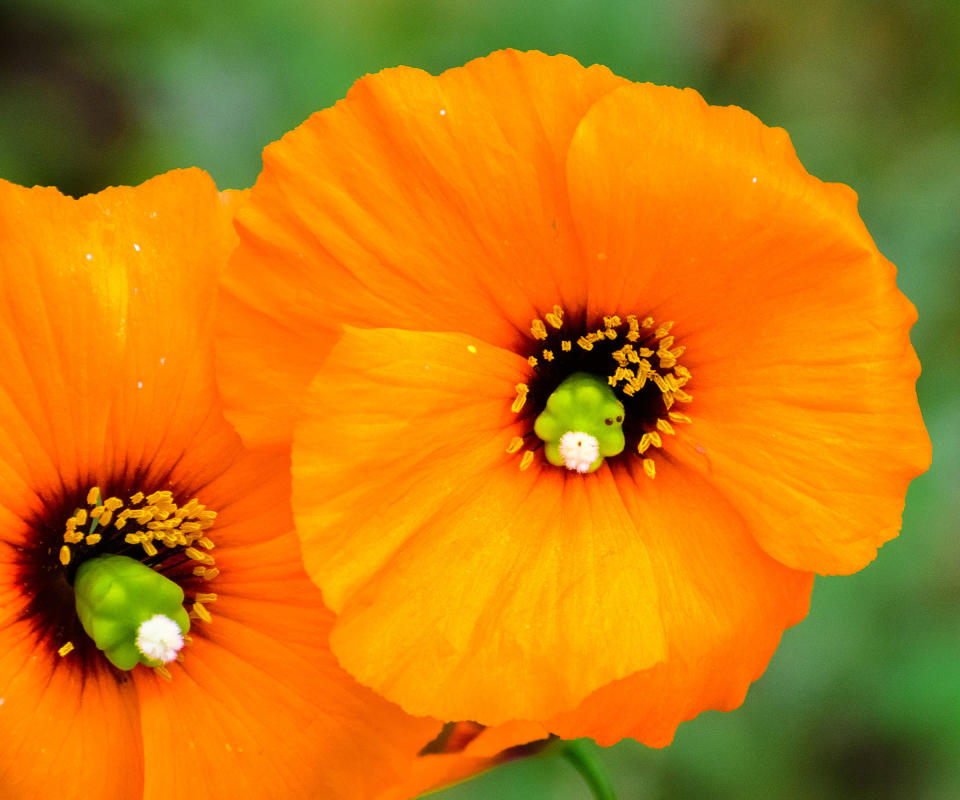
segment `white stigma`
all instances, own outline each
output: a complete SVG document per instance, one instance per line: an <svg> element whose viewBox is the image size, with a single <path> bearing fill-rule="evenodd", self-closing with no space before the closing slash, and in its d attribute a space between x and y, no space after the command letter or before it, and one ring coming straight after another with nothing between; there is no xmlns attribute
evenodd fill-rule
<svg viewBox="0 0 960 800"><path fill-rule="evenodd" d="M567 468L582 473L587 472L592 464L599 458L599 444L597 439L591 435L583 432L575 432L571 431L564 434L561 438L559 444L559 451Z"/></svg>
<svg viewBox="0 0 960 800"><path fill-rule="evenodd" d="M148 658L168 663L174 660L184 645L184 640L180 627L173 619L161 614L157 614L140 624L137 633L136 644L141 653Z"/></svg>

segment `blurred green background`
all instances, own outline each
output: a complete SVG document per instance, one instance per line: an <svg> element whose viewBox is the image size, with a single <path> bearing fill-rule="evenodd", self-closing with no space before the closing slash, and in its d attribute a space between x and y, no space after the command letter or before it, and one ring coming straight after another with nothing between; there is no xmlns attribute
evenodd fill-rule
<svg viewBox="0 0 960 800"><path fill-rule="evenodd" d="M818 580L809 619L787 633L769 669L736 713L709 712L681 727L672 747L658 752L629 741L599 752L622 798L960 798L960 361L960 4L955 0L814 0L789 6L771 0L517 3L504 0L356 0L347 3L241 0L225 3L142 0L5 0L0 9L0 176L21 184L52 184L76 195L117 183L134 184L170 168L201 165L226 189L250 186L259 172L261 148L320 108L336 102L359 75L403 63L436 72L505 46L569 53L585 63L599 62L632 79L698 88L712 104L741 104L769 124L786 127L808 171L824 179L846 182L859 192L861 213L883 252L899 266L900 286L920 309L913 339L925 369L917 389L934 445L934 467L910 488L902 537L885 546L875 564L853 577ZM570 765L555 754L512 763L435 796L438 800L587 799L590 794Z"/></svg>

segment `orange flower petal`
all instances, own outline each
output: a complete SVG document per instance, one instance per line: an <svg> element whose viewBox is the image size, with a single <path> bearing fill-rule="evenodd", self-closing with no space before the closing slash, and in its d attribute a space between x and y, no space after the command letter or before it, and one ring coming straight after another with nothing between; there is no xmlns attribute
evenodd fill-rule
<svg viewBox="0 0 960 800"><path fill-rule="evenodd" d="M404 67L364 78L353 87L343 103L319 113L264 152L264 169L238 222L244 247L236 253L224 282L219 374L231 416L248 443L278 443L288 436L303 393L342 318L361 326L461 330L488 340L515 336L514 326L526 327L539 310L583 291L564 189L564 164L571 135L585 110L599 97L625 82L600 66L586 70L570 58L505 51L437 76Z"/></svg>
<svg viewBox="0 0 960 800"><path fill-rule="evenodd" d="M0 486L0 503L21 513L25 502L36 503L30 492L58 491L64 483L94 483L95 476L145 470L144 480L157 480L202 433L214 396L211 353L197 349L197 336L209 330L218 270L234 240L229 210L222 206L210 177L196 169L162 175L136 188L118 187L73 201L52 189L26 189L0 181L0 364L0 415L3 419L1 473L14 479Z"/></svg>
<svg viewBox="0 0 960 800"><path fill-rule="evenodd" d="M145 800L194 795L227 796L238 792L352 799L373 796L383 788L404 781L421 747L437 733L437 721L413 718L354 681L335 661L327 643L333 617L303 570L289 507L289 463L286 455L237 455L231 466L202 490L202 501L221 510L211 533L219 576L208 586L218 597L209 607L212 623L196 623L182 665L171 665L172 681L168 683L142 670L134 670L140 699L144 756L146 765ZM358 754L363 754L363 768L357 768Z"/></svg>
<svg viewBox="0 0 960 800"><path fill-rule="evenodd" d="M548 738L550 733L542 724L528 721L512 721L496 726L484 728L480 733L467 744L463 751L466 755L475 756L492 757L510 748Z"/></svg>
<svg viewBox="0 0 960 800"><path fill-rule="evenodd" d="M674 319L688 349L684 358L694 377L693 425L684 428L676 455L705 474L733 501L764 549L792 567L823 572L851 572L865 565L884 541L898 534L906 484L929 465L930 450L913 389L920 368L906 335L916 313L894 284L895 269L880 255L856 213L855 195L845 186L823 183L804 172L784 131L768 128L742 109L710 107L694 92L635 84L603 98L588 112L575 135L568 162L571 205L586 255L592 258L590 298L596 309L643 304L659 319Z"/></svg>
<svg viewBox="0 0 960 800"><path fill-rule="evenodd" d="M546 739L550 736L543 727L535 723L521 722L510 722L502 725L475 730L480 727L473 723L460 723L455 727L452 738L463 728L467 728L466 735L474 737L461 749L448 749L442 752L425 754L417 759L410 774L403 784L392 787L379 796L376 800L406 800L429 790L435 790L463 780L495 766L516 753L512 748Z"/></svg>
<svg viewBox="0 0 960 800"><path fill-rule="evenodd" d="M653 746L669 745L678 724L706 709L730 710L741 704L750 683L764 671L784 629L806 616L813 575L791 570L765 554L753 540L734 509L701 478L683 466L667 462L657 472L655 491L641 493L636 490L650 483L635 461L630 475L618 481L625 504L647 543L661 601L661 615L670 651L666 661L596 691L575 710L548 721L547 728L565 738L590 736L606 746L628 736ZM672 524L664 526L661 521L672 518Z"/></svg>
<svg viewBox="0 0 960 800"><path fill-rule="evenodd" d="M139 716L133 684L118 682L113 675L103 672L80 681L67 669L55 669L57 656L37 647L31 626L18 618L25 601L8 582L9 564L0 564L0 754L0 782L4 797L13 800L43 797L60 797L79 800L88 796L92 786L104 800L127 800L138 795L143 781L143 762L139 738ZM0 548L0 559L8 550Z"/></svg>
<svg viewBox="0 0 960 800"><path fill-rule="evenodd" d="M142 709L144 754L147 765L145 800L173 797L233 795L350 798L372 797L383 788L404 779L419 749L437 730L436 722L413 719L350 679L320 643L329 626L329 613L313 615L323 623L317 627L312 659L286 644L285 640L231 618L231 605L225 598L216 602L209 635L189 648L182 668L174 668L170 684L142 671L137 677ZM284 606L275 604L272 610L282 614Z"/></svg>
<svg viewBox="0 0 960 800"><path fill-rule="evenodd" d="M620 502L608 470L589 480L565 477L551 467L520 472L517 459L504 463L509 409L505 403L523 359L462 334L347 329L312 385L307 420L298 427L294 457L295 507L306 563L339 616L331 642L342 664L362 682L386 693L411 712L495 724L511 718L539 719L573 705L602 684L657 663L665 654L654 580L645 546ZM432 432L437 414L443 414L445 437Z"/></svg>

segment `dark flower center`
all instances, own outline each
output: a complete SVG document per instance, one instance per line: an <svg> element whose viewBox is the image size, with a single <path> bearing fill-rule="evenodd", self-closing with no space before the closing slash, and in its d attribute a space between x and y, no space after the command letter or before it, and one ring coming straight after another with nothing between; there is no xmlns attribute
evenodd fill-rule
<svg viewBox="0 0 960 800"><path fill-rule="evenodd" d="M27 521L29 544L15 547L16 583L27 602L16 621L27 622L39 647L59 663L69 664L84 673L103 668L111 670L119 681L126 680L125 673L112 667L85 632L78 617L73 586L78 568L88 560L109 554L132 557L180 586L190 601L190 617L206 621L211 620L206 605L216 600L207 583L219 574L210 551L215 543L206 535L217 515L194 499L180 506L169 489L145 494L131 482L119 482L107 491L95 486L85 490L64 490L60 497L47 502L40 514Z"/></svg>
<svg viewBox="0 0 960 800"><path fill-rule="evenodd" d="M582 373L597 376L609 386L624 410L622 423L626 446L621 457L641 456L645 472L652 478L656 473L651 448L661 447L664 435L673 435L677 423L689 423L691 419L678 408L693 399L686 389L692 378L690 371L679 362L686 348L676 343L672 322L658 323L650 316L612 314L589 320L583 314L569 316L556 305L551 312L533 321L523 351L532 370L528 381L517 386L517 393L512 408L529 427L527 433L511 442L507 452L515 453L528 446L521 459L521 469L529 467L539 446L533 435L533 422L545 409L550 398L572 374Z"/></svg>

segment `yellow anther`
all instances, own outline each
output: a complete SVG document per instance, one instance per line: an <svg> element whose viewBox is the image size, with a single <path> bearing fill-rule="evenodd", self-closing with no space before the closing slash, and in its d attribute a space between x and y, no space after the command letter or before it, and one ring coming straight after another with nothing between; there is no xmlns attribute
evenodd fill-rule
<svg viewBox="0 0 960 800"><path fill-rule="evenodd" d="M141 543L144 552L150 557L157 556L158 552L156 547L152 541L145 541Z"/></svg>
<svg viewBox="0 0 960 800"><path fill-rule="evenodd" d="M538 363L538 359L534 356L530 355L527 360L528 364L532 367L536 367Z"/></svg>
<svg viewBox="0 0 960 800"><path fill-rule="evenodd" d="M670 411L668 414L669 419L675 422L684 423L691 423L692 419L688 416L680 412Z"/></svg>
<svg viewBox="0 0 960 800"><path fill-rule="evenodd" d="M99 524L105 527L109 525L113 518L113 511L107 509L100 515L99 520Z"/></svg>
<svg viewBox="0 0 960 800"><path fill-rule="evenodd" d="M101 534L93 533L95 534L90 534L85 537L85 543L89 546L95 545L101 541Z"/></svg>
<svg viewBox="0 0 960 800"><path fill-rule="evenodd" d="M549 362L554 360L554 355L552 351L548 349L544 349L542 353L544 359Z"/></svg>
<svg viewBox="0 0 960 800"><path fill-rule="evenodd" d="M168 669L164 665L160 665L153 668L156 674L162 678L167 681L172 681L172 676Z"/></svg>
<svg viewBox="0 0 960 800"><path fill-rule="evenodd" d="M201 602L194 602L191 611L191 616L198 618L205 622L211 622L212 618L209 612Z"/></svg>
<svg viewBox="0 0 960 800"><path fill-rule="evenodd" d="M59 560L61 564L65 566L69 564L71 559L71 551L67 545L63 545L60 549L59 554Z"/></svg>
<svg viewBox="0 0 960 800"><path fill-rule="evenodd" d="M663 369L668 369L673 367L676 363L676 358L670 351L661 351L657 354L659 357L659 366Z"/></svg>
<svg viewBox="0 0 960 800"><path fill-rule="evenodd" d="M686 392L680 389L673 392L674 397L681 402L687 403L692 401L692 396Z"/></svg>
<svg viewBox="0 0 960 800"><path fill-rule="evenodd" d="M198 602L205 603L209 603L214 602L218 599L218 595L215 593L197 593L194 599Z"/></svg>
<svg viewBox="0 0 960 800"><path fill-rule="evenodd" d="M642 463L643 469L646 475L651 479L655 478L655 471L656 473L655 463L652 459L646 458L648 459L643 459Z"/></svg>
<svg viewBox="0 0 960 800"><path fill-rule="evenodd" d="M220 570L216 568L212 568L207 570L205 574L202 576L204 580L211 580L215 578L220 574Z"/></svg>
<svg viewBox="0 0 960 800"><path fill-rule="evenodd" d="M522 472L530 467L534 459L534 451L526 450L523 455L519 467Z"/></svg>
<svg viewBox="0 0 960 800"><path fill-rule="evenodd" d="M68 641L57 650L59 657L64 657L74 650L74 646L72 642Z"/></svg>
<svg viewBox="0 0 960 800"><path fill-rule="evenodd" d="M505 451L509 454L513 454L517 452L522 448L524 441L522 437L514 436L510 441Z"/></svg>
<svg viewBox="0 0 960 800"><path fill-rule="evenodd" d="M566 352L570 352L572 348L572 343L568 340L563 340L561 343L561 347L562 351Z"/></svg>
<svg viewBox="0 0 960 800"><path fill-rule="evenodd" d="M534 319L531 324L531 333L535 339L542 340L547 338L547 331L543 321L539 319Z"/></svg>
<svg viewBox="0 0 960 800"><path fill-rule="evenodd" d="M144 499L144 492L139 491L134 494L130 496L130 502L136 504L141 503Z"/></svg>
<svg viewBox="0 0 960 800"><path fill-rule="evenodd" d="M175 513L176 517L187 517L195 511L198 510L203 510L204 506L199 505L195 497L185 504L179 507Z"/></svg>
<svg viewBox="0 0 960 800"><path fill-rule="evenodd" d="M662 439L659 433L652 431L648 434L650 437L650 441L653 446L658 448L662 447Z"/></svg>
<svg viewBox="0 0 960 800"><path fill-rule="evenodd" d="M558 318L562 320L564 316L564 312L563 308L559 305L555 304L552 309L553 314Z"/></svg>
<svg viewBox="0 0 960 800"><path fill-rule="evenodd" d="M664 323L657 328L654 333L655 338L661 339L667 335L671 329L674 323L673 321L669 321Z"/></svg>
<svg viewBox="0 0 960 800"><path fill-rule="evenodd" d="M84 540L84 535L82 531L71 531L64 534L63 539L67 544L78 544Z"/></svg>
<svg viewBox="0 0 960 800"><path fill-rule="evenodd" d="M617 330L613 328L608 328L604 330L604 334L608 340L612 340L616 339L618 334Z"/></svg>
<svg viewBox="0 0 960 800"><path fill-rule="evenodd" d="M76 523L77 527L85 525L87 521L87 513L86 509L80 509L75 514Z"/></svg>
<svg viewBox="0 0 960 800"><path fill-rule="evenodd" d="M675 336L669 336L669 335L662 338L659 343L659 350L664 351L669 350L675 340Z"/></svg>
<svg viewBox="0 0 960 800"><path fill-rule="evenodd" d="M583 350L588 351L593 350L593 342L589 338L585 336L581 336L577 341L578 346L580 346Z"/></svg>
<svg viewBox="0 0 960 800"><path fill-rule="evenodd" d="M138 533L129 533L125 535L124 540L127 544L138 544L140 541L140 537Z"/></svg>
<svg viewBox="0 0 960 800"><path fill-rule="evenodd" d="M675 435L675 430L671 424L666 420L661 418L656 421L656 427L661 431L667 434L671 435Z"/></svg>
<svg viewBox="0 0 960 800"><path fill-rule="evenodd" d="M199 520L214 520L217 516L217 512L209 509L207 509L198 511L195 515L195 518Z"/></svg>
<svg viewBox="0 0 960 800"><path fill-rule="evenodd" d="M654 318L651 316L647 316L641 321L640 326L645 329L648 329L654 326Z"/></svg>
<svg viewBox="0 0 960 800"><path fill-rule="evenodd" d="M207 571L207 567L201 565L193 568L192 572L194 576L200 577L204 576Z"/></svg>
<svg viewBox="0 0 960 800"><path fill-rule="evenodd" d="M99 519L106 509L104 505L98 505L90 511L90 517L94 519Z"/></svg>
<svg viewBox="0 0 960 800"><path fill-rule="evenodd" d="M103 504L107 510L112 511L116 511L123 507L123 502L119 498L115 497L111 497L105 500Z"/></svg>
<svg viewBox="0 0 960 800"><path fill-rule="evenodd" d="M100 491L99 487L95 486L89 489L86 497L86 501L87 505L95 505L99 504L100 500Z"/></svg>
<svg viewBox="0 0 960 800"><path fill-rule="evenodd" d="M198 544L199 544L206 549L209 550L214 548L214 542L207 537L203 536L196 540Z"/></svg>
<svg viewBox="0 0 960 800"><path fill-rule="evenodd" d="M519 413L522 409L526 401L529 390L527 384L520 383L515 386L516 393L516 397L511 406L511 411L514 413Z"/></svg>

